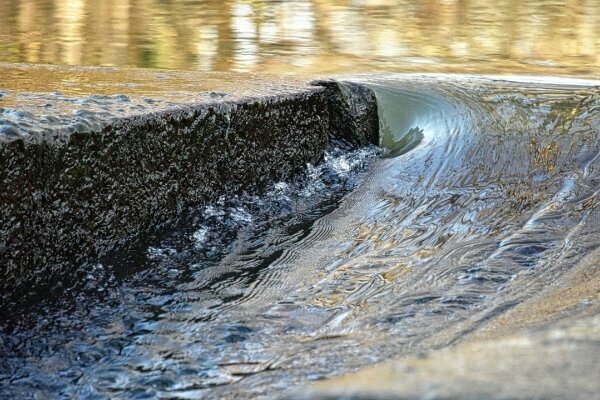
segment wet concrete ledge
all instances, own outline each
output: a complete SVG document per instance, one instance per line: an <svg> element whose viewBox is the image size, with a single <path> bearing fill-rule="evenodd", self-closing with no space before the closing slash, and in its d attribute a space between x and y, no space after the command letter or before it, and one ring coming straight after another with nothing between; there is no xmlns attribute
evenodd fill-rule
<svg viewBox="0 0 600 400"><path fill-rule="evenodd" d="M161 72L0 65L0 183L0 290L6 301L26 295L33 288L58 286L73 273L74 268L135 243L138 238L179 222L189 208L215 201L222 195L259 192L270 183L288 179L301 172L309 162L318 162L332 134L360 145L378 142L378 123L375 96L371 91L359 86L328 81L310 83L306 80L250 76ZM139 86L126 86L130 82L138 82Z"/></svg>

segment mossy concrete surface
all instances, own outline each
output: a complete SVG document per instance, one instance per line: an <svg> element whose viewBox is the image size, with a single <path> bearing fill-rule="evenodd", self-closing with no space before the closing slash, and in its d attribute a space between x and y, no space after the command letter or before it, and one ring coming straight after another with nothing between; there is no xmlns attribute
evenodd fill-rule
<svg viewBox="0 0 600 400"><path fill-rule="evenodd" d="M221 196L245 193L260 193L269 183L289 179L320 158L331 135L342 137L359 144L376 141L378 123L374 93L364 89L352 89L342 97L339 85L333 82L321 87L298 78L262 77L249 75L181 73L177 72L0 65L1 99L0 126L4 129L0 146L0 287L6 303L45 286L62 286L77 267L136 242L138 238L179 222L190 208L215 201ZM338 123L349 118L361 118L360 126Z"/></svg>

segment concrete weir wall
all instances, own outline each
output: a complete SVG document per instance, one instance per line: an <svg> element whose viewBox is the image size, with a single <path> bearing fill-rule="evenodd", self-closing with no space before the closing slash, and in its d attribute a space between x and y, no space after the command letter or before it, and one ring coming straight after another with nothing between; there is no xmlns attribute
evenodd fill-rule
<svg viewBox="0 0 600 400"><path fill-rule="evenodd" d="M322 155L330 135L342 137L359 145L378 142L378 123L375 96L370 90L357 85L329 81L309 84L302 88L279 94L260 95L220 101L205 101L115 118L82 132L64 129L51 140L44 136L14 134L0 142L0 290L4 295L21 296L31 289L59 283L78 266L96 260L114 250L134 244L138 238L177 223L190 207L217 200L220 196L244 192L256 193L272 182L288 179L303 170L308 162L317 162ZM12 110L19 110L13 103Z"/></svg>

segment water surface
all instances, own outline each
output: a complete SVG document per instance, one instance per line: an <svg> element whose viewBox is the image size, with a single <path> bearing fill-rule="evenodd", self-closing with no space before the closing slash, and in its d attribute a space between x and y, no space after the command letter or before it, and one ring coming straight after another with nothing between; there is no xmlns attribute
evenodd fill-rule
<svg viewBox="0 0 600 400"><path fill-rule="evenodd" d="M456 343L490 324L597 253L600 234L600 93L597 82L568 79L502 79L439 75L386 76L361 79L376 91L380 109L383 157L374 149L355 149L333 142L321 164L310 166L305 177L294 182L280 182L261 198L228 198L200 211L194 220L134 253L118 254L80 270L84 279L58 299L46 299L2 322L0 337L0 392L5 398L50 397L101 398L273 398L313 380L351 371L374 362ZM597 304L597 296L579 307Z"/></svg>

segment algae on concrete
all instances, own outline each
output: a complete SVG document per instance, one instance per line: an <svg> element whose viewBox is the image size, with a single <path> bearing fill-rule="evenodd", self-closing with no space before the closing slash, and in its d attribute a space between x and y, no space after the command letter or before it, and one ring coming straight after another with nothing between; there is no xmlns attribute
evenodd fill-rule
<svg viewBox="0 0 600 400"><path fill-rule="evenodd" d="M317 86L299 78L225 74L16 65L0 65L0 80L4 91L0 100L0 138L0 291L6 308L38 287L57 289L76 277L75 270L85 263L92 263L116 249L132 245L141 237L150 237L161 229L179 223L191 209L216 201L220 196L261 192L269 183L290 179L321 158L331 135L360 144L376 142L378 123L374 93L361 87L342 97L338 85ZM360 118L359 125L339 121Z"/></svg>

